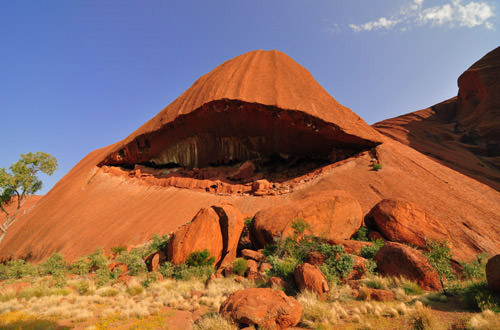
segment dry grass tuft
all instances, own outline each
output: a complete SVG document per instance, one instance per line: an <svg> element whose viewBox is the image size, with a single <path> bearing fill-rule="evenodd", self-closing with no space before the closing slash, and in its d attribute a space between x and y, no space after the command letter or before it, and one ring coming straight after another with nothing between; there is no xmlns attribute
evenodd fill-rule
<svg viewBox="0 0 500 330"><path fill-rule="evenodd" d="M238 327L217 313L208 313L195 322L193 330L234 330L238 329Z"/></svg>

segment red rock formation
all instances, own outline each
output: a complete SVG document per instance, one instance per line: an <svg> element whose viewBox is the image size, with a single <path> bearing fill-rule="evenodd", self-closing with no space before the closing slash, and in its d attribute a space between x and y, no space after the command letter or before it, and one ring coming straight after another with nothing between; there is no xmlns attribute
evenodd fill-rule
<svg viewBox="0 0 500 330"><path fill-rule="evenodd" d="M300 320L302 312L302 307L299 302L292 297L287 296L281 291L268 288L251 288L237 291L230 295L228 299L222 303L219 311L224 317L229 318L239 324L254 325L268 329L284 329L295 326Z"/></svg>
<svg viewBox="0 0 500 330"><path fill-rule="evenodd" d="M439 162L456 170L466 175L474 178L500 191L500 132L499 128L500 108L500 81L498 77L500 70L500 47L490 52L474 64L458 78L458 96L426 109L382 121L373 125L379 131L419 151L432 157Z"/></svg>
<svg viewBox="0 0 500 330"><path fill-rule="evenodd" d="M374 259L377 264L377 270L380 274L389 276L404 277L417 283L425 290L432 290L438 291L443 289L437 272L432 267L424 255L420 252L408 246L399 243L387 242L377 253L374 258Z"/></svg>
<svg viewBox="0 0 500 330"><path fill-rule="evenodd" d="M299 219L308 225L303 234L311 234L329 240L349 238L358 230L363 221L361 208L357 200L353 198L350 194L344 191L323 191L316 194L305 197L299 201L281 206L274 207L258 212L255 216L250 229L252 243L258 247L262 247L273 242L276 237L284 238L293 235L295 230L293 227L294 221Z"/></svg>
<svg viewBox="0 0 500 330"><path fill-rule="evenodd" d="M304 263L300 264L295 268L294 275L295 282L300 291L308 290L316 293L320 299L325 300L329 291L329 287L325 277L321 271L317 266L308 263Z"/></svg>
<svg viewBox="0 0 500 330"><path fill-rule="evenodd" d="M499 254L489 259L486 265L486 273L488 285L490 289L499 293L500 293L500 254Z"/></svg>
<svg viewBox="0 0 500 330"><path fill-rule="evenodd" d="M150 121L122 141L91 153L79 163L27 214L11 227L0 247L0 260L15 257L30 257L32 261L40 261L55 252L61 253L69 260L91 253L98 245L107 249L121 245L133 246L149 241L154 234L164 234L174 231L191 219L200 209L229 202L248 216L267 208L298 203L306 197L333 190L347 190L360 204L364 215L383 198L402 198L419 205L449 230L455 258L466 261L483 251L491 254L500 252L500 192L439 164L411 148L379 134L350 110L340 105L318 85L305 69L280 52L255 51L228 61L200 79L187 91ZM229 179L246 159L237 157L256 154L254 177L239 181ZM185 166L171 168L162 161L176 154ZM252 183L264 179L269 182L268 188L252 190ZM212 158L203 151L192 152L195 145L217 151ZM215 166L193 168L195 158L200 164L213 161ZM374 161L380 162L384 168L376 172L370 169ZM175 148L181 148L190 158L181 159ZM229 147L228 164L218 164L222 159ZM255 129L244 137L239 132L248 132L250 126ZM220 138L209 136L211 132L221 133ZM321 155L320 160L309 156L314 153ZM112 166L122 164L124 168Z"/></svg>
<svg viewBox="0 0 500 330"><path fill-rule="evenodd" d="M438 241L451 241L448 232L438 221L424 210L413 203L404 200L384 199L375 206L371 211L369 216L373 219L376 229L386 237L390 241L414 245L420 247L425 247L427 243L433 240Z"/></svg>
<svg viewBox="0 0 500 330"><path fill-rule="evenodd" d="M223 265L232 263L236 255L236 250L244 224L244 217L236 208L230 205L223 206L213 206L210 208L204 208L199 211L190 222L173 233L168 245L168 249L167 258L175 265L186 262L189 255L197 251L209 250L210 256L215 257L215 266Z"/></svg>

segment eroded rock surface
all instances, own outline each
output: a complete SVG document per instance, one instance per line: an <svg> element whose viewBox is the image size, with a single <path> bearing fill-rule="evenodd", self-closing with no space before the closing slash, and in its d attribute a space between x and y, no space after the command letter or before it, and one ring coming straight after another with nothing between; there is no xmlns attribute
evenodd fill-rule
<svg viewBox="0 0 500 330"><path fill-rule="evenodd" d="M500 293L500 254L497 255L489 259L486 265L486 273L488 285L490 289L497 292L498 293Z"/></svg>
<svg viewBox="0 0 500 330"><path fill-rule="evenodd" d="M362 212L358 201L345 191L323 191L316 194L307 196L300 200L293 203L282 206L274 207L258 212L255 216L250 228L252 243L258 247L263 247L267 244L273 243L277 237L286 237L294 234L293 224L297 221L302 221L307 224L304 234L311 234L328 240L343 239L351 237L362 224Z"/></svg>
<svg viewBox="0 0 500 330"><path fill-rule="evenodd" d="M254 325L267 329L285 329L296 325L300 320L302 312L302 307L299 302L292 297L287 296L283 291L267 288L251 288L237 291L230 295L227 300L222 303L219 311L224 317L229 318L239 324Z"/></svg>
<svg viewBox="0 0 500 330"><path fill-rule="evenodd" d="M400 277L404 277L419 284L422 289L426 290L437 291L442 290L442 285L440 281L438 273L432 267L424 255L417 250L403 244L392 242L387 242L377 253L374 258L377 265L377 270L381 275Z"/></svg>
<svg viewBox="0 0 500 330"><path fill-rule="evenodd" d="M325 277L321 271L317 266L308 263L299 264L295 269L294 276L295 282L300 291L308 290L316 293L320 299L325 299L329 291L329 287Z"/></svg>

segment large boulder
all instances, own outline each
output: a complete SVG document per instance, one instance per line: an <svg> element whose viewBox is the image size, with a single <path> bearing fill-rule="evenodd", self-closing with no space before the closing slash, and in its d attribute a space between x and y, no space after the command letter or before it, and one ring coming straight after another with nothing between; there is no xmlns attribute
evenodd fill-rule
<svg viewBox="0 0 500 330"><path fill-rule="evenodd" d="M491 290L500 293L500 254L497 255L489 259L486 265L486 273L488 285Z"/></svg>
<svg viewBox="0 0 500 330"><path fill-rule="evenodd" d="M318 267L314 265L308 263L304 263L296 266L294 273L295 282L300 291L308 290L316 293L320 299L325 299L329 291L329 287L324 275Z"/></svg>
<svg viewBox="0 0 500 330"><path fill-rule="evenodd" d="M300 320L302 312L302 306L295 298L287 296L283 291L266 288L250 288L237 291L230 295L227 300L222 303L219 311L224 317L229 318L237 323L247 325L256 325L261 328L270 329L285 329L296 325Z"/></svg>
<svg viewBox="0 0 500 330"><path fill-rule="evenodd" d="M201 209L190 222L186 224L173 233L168 245L167 258L175 265L180 264L185 262L191 253L198 251L208 250L211 256L215 257L215 262L217 266L227 264L232 262L236 255L236 248L244 226L244 217L238 209L233 206L228 204L228 205L210 207Z"/></svg>
<svg viewBox="0 0 500 330"><path fill-rule="evenodd" d="M391 242L387 242L377 253L374 258L377 265L378 272L383 275L388 276L404 277L417 283L425 290L437 291L442 289L442 285L438 274L423 254L415 249L399 243Z"/></svg>
<svg viewBox="0 0 500 330"><path fill-rule="evenodd" d="M278 237L286 237L294 234L293 222L300 218L309 225L304 234L311 234L315 236L321 237L327 240L346 239L350 237L358 230L362 223L362 211L359 202L347 192L343 191L323 191L316 194L307 196L302 199L289 204L269 208L258 212L255 216L250 229L252 243L259 248L274 242L274 239Z"/></svg>
<svg viewBox="0 0 500 330"><path fill-rule="evenodd" d="M371 211L369 216L380 233L390 241L409 244L420 247L424 247L428 241L432 240L443 241L450 241L449 234L445 227L423 209L411 202L398 199L384 199L377 204Z"/></svg>

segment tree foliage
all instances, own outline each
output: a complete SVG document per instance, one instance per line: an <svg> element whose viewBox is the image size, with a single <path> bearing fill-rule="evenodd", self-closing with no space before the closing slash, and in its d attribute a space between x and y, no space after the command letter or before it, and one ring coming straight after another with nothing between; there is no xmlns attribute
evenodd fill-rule
<svg viewBox="0 0 500 330"><path fill-rule="evenodd" d="M0 224L0 243L6 235L8 229L15 221L19 211L26 197L38 191L42 188L42 182L36 175L41 172L51 176L58 167L57 159L49 154L42 152L29 153L20 155L20 159L11 165L8 170L4 168L0 168L0 211L5 214L5 221ZM13 203L16 203L13 211L8 211L8 207Z"/></svg>

